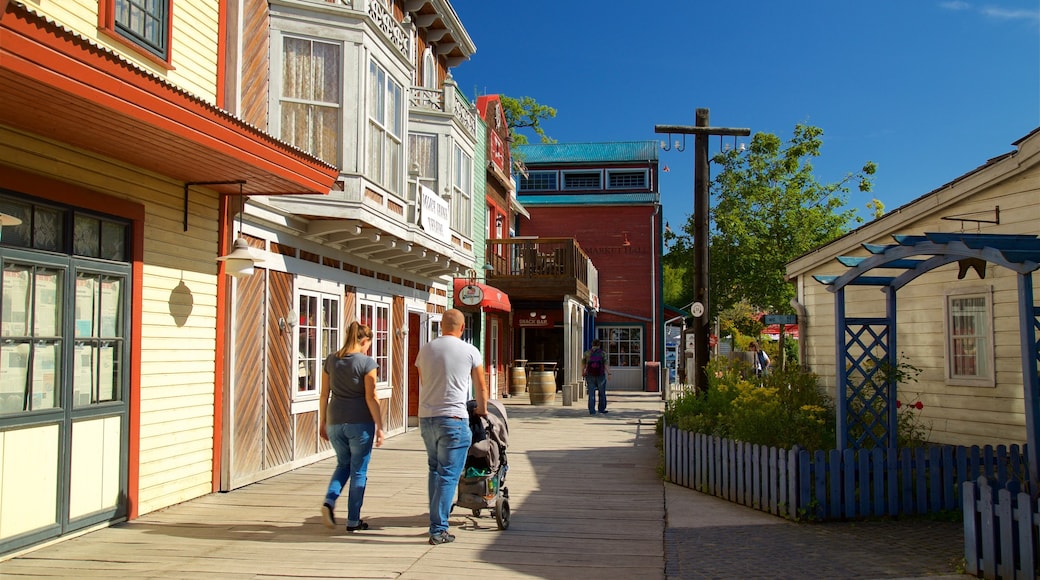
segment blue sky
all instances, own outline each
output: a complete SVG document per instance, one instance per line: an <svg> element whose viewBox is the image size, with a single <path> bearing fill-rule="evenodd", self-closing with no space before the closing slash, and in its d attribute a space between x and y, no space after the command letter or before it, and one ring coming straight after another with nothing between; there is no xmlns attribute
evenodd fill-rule
<svg viewBox="0 0 1040 580"><path fill-rule="evenodd" d="M528 96L557 109L557 117L543 124L549 136L560 142L660 140L653 130L657 124L694 125L696 108L709 108L711 126L744 127L789 139L796 123L812 124L824 130L822 154L815 164L817 179L830 184L872 160L878 166L873 193L852 192L848 204L869 218L865 204L877 196L890 211L1013 149L1012 143L1040 125L1040 0L873 0L869 2L830 0L661 1L657 2L546 0L503 2L496 0L453 0L452 4L477 47L476 54L452 73L463 92L472 98L486 93ZM675 230L692 211L693 138L684 153L662 151L661 193L665 216ZM720 147L718 138L711 139L712 153Z"/></svg>

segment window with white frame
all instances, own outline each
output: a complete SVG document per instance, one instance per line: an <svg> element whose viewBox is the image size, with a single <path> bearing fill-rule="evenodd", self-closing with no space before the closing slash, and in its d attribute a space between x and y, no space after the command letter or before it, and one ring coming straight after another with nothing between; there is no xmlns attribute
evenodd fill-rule
<svg viewBox="0 0 1040 580"><path fill-rule="evenodd" d="M438 89L438 75L436 59L431 48L426 48L423 55L422 86L427 89Z"/></svg>
<svg viewBox="0 0 1040 580"><path fill-rule="evenodd" d="M472 227L472 203L473 169L472 157L456 144L454 148L453 163L453 193L451 197L452 225L456 231L465 236L470 236Z"/></svg>
<svg viewBox="0 0 1040 580"><path fill-rule="evenodd" d="M947 295L946 305L947 315L947 376L950 382L984 386L994 385L993 362L993 342L991 297L988 290Z"/></svg>
<svg viewBox="0 0 1040 580"><path fill-rule="evenodd" d="M565 171L563 174L563 190L598 190L602 188L601 180L602 176L601 171Z"/></svg>
<svg viewBox="0 0 1040 580"><path fill-rule="evenodd" d="M648 171L641 169L639 170L607 170L607 189L646 189L648 186Z"/></svg>
<svg viewBox="0 0 1040 580"><path fill-rule="evenodd" d="M390 306L386 303L367 300L359 300L360 309L358 319L361 324L369 326L373 333L372 346L368 354L375 359L379 367L377 371L377 387L389 387L390 339Z"/></svg>
<svg viewBox="0 0 1040 580"><path fill-rule="evenodd" d="M557 190L557 171L529 171L527 175L520 178L519 187L519 191L553 191Z"/></svg>
<svg viewBox="0 0 1040 580"><path fill-rule="evenodd" d="M412 163L418 166L420 182L430 188L436 190L436 182L438 177L437 134L409 133L409 157Z"/></svg>
<svg viewBox="0 0 1040 580"><path fill-rule="evenodd" d="M612 368L618 369L627 367L632 368L642 367L642 328L620 326L618 327L597 327L597 336L601 342L601 346L607 355L608 365Z"/></svg>
<svg viewBox="0 0 1040 580"><path fill-rule="evenodd" d="M338 44L302 38L286 37L283 42L282 91L280 102L280 127L282 139L334 165L339 165L341 100L341 48Z"/></svg>
<svg viewBox="0 0 1040 580"><path fill-rule="evenodd" d="M341 298L337 295L304 290L300 290L298 299L297 352L297 381L296 398L305 398L318 395L324 362L329 355L341 347Z"/></svg>
<svg viewBox="0 0 1040 580"><path fill-rule="evenodd" d="M393 193L399 193L402 187L403 163L403 93L401 85L394 81L384 69L373 60L369 64L368 85L368 159L366 176Z"/></svg>

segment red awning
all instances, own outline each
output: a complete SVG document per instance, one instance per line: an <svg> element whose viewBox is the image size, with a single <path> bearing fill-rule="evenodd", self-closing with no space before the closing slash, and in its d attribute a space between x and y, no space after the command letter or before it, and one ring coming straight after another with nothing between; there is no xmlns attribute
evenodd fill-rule
<svg viewBox="0 0 1040 580"><path fill-rule="evenodd" d="M778 339L780 332L780 324L767 325L761 333L774 339ZM795 339L799 338L798 324L786 324L784 327L784 334Z"/></svg>
<svg viewBox="0 0 1040 580"><path fill-rule="evenodd" d="M454 278L454 286L453 299L455 307L461 310L476 310L510 312L511 306L508 295L500 289L466 278Z"/></svg>

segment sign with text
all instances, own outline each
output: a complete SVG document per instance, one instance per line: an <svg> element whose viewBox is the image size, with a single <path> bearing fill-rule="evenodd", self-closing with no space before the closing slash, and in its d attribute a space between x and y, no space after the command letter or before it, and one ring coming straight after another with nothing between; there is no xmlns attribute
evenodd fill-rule
<svg viewBox="0 0 1040 580"><path fill-rule="evenodd" d="M797 315L791 314L781 315L775 314L773 315L764 315L763 320L764 324L768 325L777 324L797 324Z"/></svg>
<svg viewBox="0 0 1040 580"><path fill-rule="evenodd" d="M420 225L424 231L434 238L445 243L451 243L450 224L450 205L432 189L420 184Z"/></svg>

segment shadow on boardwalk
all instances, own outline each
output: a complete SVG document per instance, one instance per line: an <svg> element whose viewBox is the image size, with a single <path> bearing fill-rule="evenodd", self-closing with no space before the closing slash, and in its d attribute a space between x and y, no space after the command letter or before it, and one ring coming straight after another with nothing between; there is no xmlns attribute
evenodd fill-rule
<svg viewBox="0 0 1040 580"><path fill-rule="evenodd" d="M246 578L498 578L596 579L667 578L900 578L952 573L962 550L959 526L924 522L799 525L660 481L654 424L664 405L656 394L649 393L611 393L611 414L590 417L581 401L572 406L531 406L524 396L507 400L510 434L507 483L512 514L509 530L501 530L487 512L476 518L468 510L456 509L450 517L456 543L431 547L427 541L426 460L418 430L394 437L373 454L363 515L372 528L355 535L322 527L318 511L333 464L327 460L226 493L212 494L40 549L0 563L1 577Z"/></svg>

